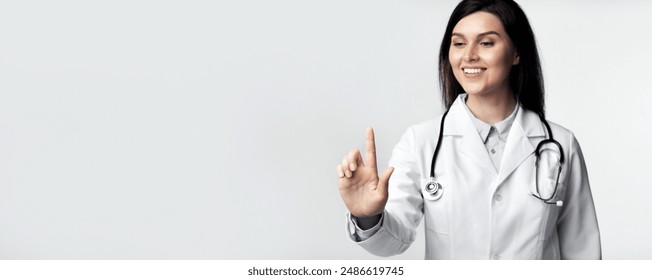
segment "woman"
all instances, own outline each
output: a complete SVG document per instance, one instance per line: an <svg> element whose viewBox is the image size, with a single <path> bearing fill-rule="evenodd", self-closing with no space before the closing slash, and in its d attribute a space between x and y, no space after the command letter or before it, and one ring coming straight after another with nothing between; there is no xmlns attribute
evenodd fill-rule
<svg viewBox="0 0 652 280"><path fill-rule="evenodd" d="M448 109L442 117L409 127L393 151L389 169L377 176L374 135L371 128L367 129L365 162L358 150L351 151L337 167L340 193L350 213L347 218L347 229L351 239L373 254L387 256L404 252L414 240L416 227L423 217L425 225L427 259L601 259L600 236L584 160L578 142L570 131L556 124L545 121L543 80L534 36L526 16L517 4L510 0L464 0L455 8L448 23L441 47L439 67L443 99Z"/></svg>

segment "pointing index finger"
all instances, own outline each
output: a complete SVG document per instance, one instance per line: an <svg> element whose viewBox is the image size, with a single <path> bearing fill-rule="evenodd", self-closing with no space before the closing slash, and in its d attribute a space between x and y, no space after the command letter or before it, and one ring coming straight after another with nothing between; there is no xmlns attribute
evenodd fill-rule
<svg viewBox="0 0 652 280"><path fill-rule="evenodd" d="M366 157L367 165L373 168L376 168L376 153L375 140L374 131L372 127L368 127L366 130Z"/></svg>

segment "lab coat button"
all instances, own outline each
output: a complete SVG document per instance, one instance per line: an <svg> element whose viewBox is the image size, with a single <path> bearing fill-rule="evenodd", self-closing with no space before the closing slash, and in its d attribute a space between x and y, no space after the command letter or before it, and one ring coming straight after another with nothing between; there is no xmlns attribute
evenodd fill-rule
<svg viewBox="0 0 652 280"><path fill-rule="evenodd" d="M495 260L500 260L501 257L498 255L494 255L493 258Z"/></svg>
<svg viewBox="0 0 652 280"><path fill-rule="evenodd" d="M491 153L494 154L496 153L495 149L491 149Z"/></svg>
<svg viewBox="0 0 652 280"><path fill-rule="evenodd" d="M496 195L495 198L496 201L500 201L504 198L500 195Z"/></svg>

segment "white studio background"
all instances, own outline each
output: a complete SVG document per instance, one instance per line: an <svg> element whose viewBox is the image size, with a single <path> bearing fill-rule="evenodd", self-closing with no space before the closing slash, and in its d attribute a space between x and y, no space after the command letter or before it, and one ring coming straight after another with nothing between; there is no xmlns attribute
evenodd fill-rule
<svg viewBox="0 0 652 280"><path fill-rule="evenodd" d="M385 168L393 146L408 126L442 113L437 81L437 55L445 24L457 1L300 0L200 1L4 1L0 2L0 259L377 259L347 240L344 231L344 206L338 194L335 166L352 147L364 149L364 128L369 125L376 129L380 168ZM574 131L584 150L601 228L605 259L652 259L651 187L648 182L652 153L650 57L652 3L644 1L556 1L519 1L529 17L539 41L546 81L548 118ZM425 253L422 227L412 248L396 259L422 259Z"/></svg>

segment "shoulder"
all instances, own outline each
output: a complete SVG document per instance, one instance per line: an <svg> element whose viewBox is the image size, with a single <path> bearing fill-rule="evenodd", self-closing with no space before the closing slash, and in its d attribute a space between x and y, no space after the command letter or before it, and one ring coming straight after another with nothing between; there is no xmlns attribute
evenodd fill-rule
<svg viewBox="0 0 652 280"><path fill-rule="evenodd" d="M427 137L434 136L438 134L440 128L440 124L442 117L442 115L412 125L407 129L412 131L415 136L423 137Z"/></svg>
<svg viewBox="0 0 652 280"><path fill-rule="evenodd" d="M569 129L555 122L546 119L552 133L552 138L562 146L566 155L569 156L580 151L580 147L578 142L573 132ZM524 118L528 119L527 124L535 126L540 126L540 127L546 138L550 138L550 137L544 123L540 119L537 114L528 110L524 110L525 114Z"/></svg>
<svg viewBox="0 0 652 280"><path fill-rule="evenodd" d="M570 140L574 139L574 135L571 130L555 122L546 119L544 123L537 113L531 111L522 107L521 106L522 114L520 114L518 123L520 124L524 131L526 135L531 136L543 136L549 139L548 130L546 127L546 123L548 124L552 133L553 138L561 144L564 145L570 142Z"/></svg>
<svg viewBox="0 0 652 280"><path fill-rule="evenodd" d="M548 124L549 124L554 137L555 138L565 139L569 139L569 138L574 136L571 130L555 122L548 120L547 119Z"/></svg>
<svg viewBox="0 0 652 280"><path fill-rule="evenodd" d="M550 127L553 134L553 138L557 141L564 146L569 146L570 149L572 145L578 145L574 133L569 129L555 122L549 121L548 122L550 126Z"/></svg>
<svg viewBox="0 0 652 280"><path fill-rule="evenodd" d="M402 145L414 150L421 150L422 147L436 140L439 134L441 118L442 119L441 115L412 125L411 125L406 129L401 138L399 145Z"/></svg>

